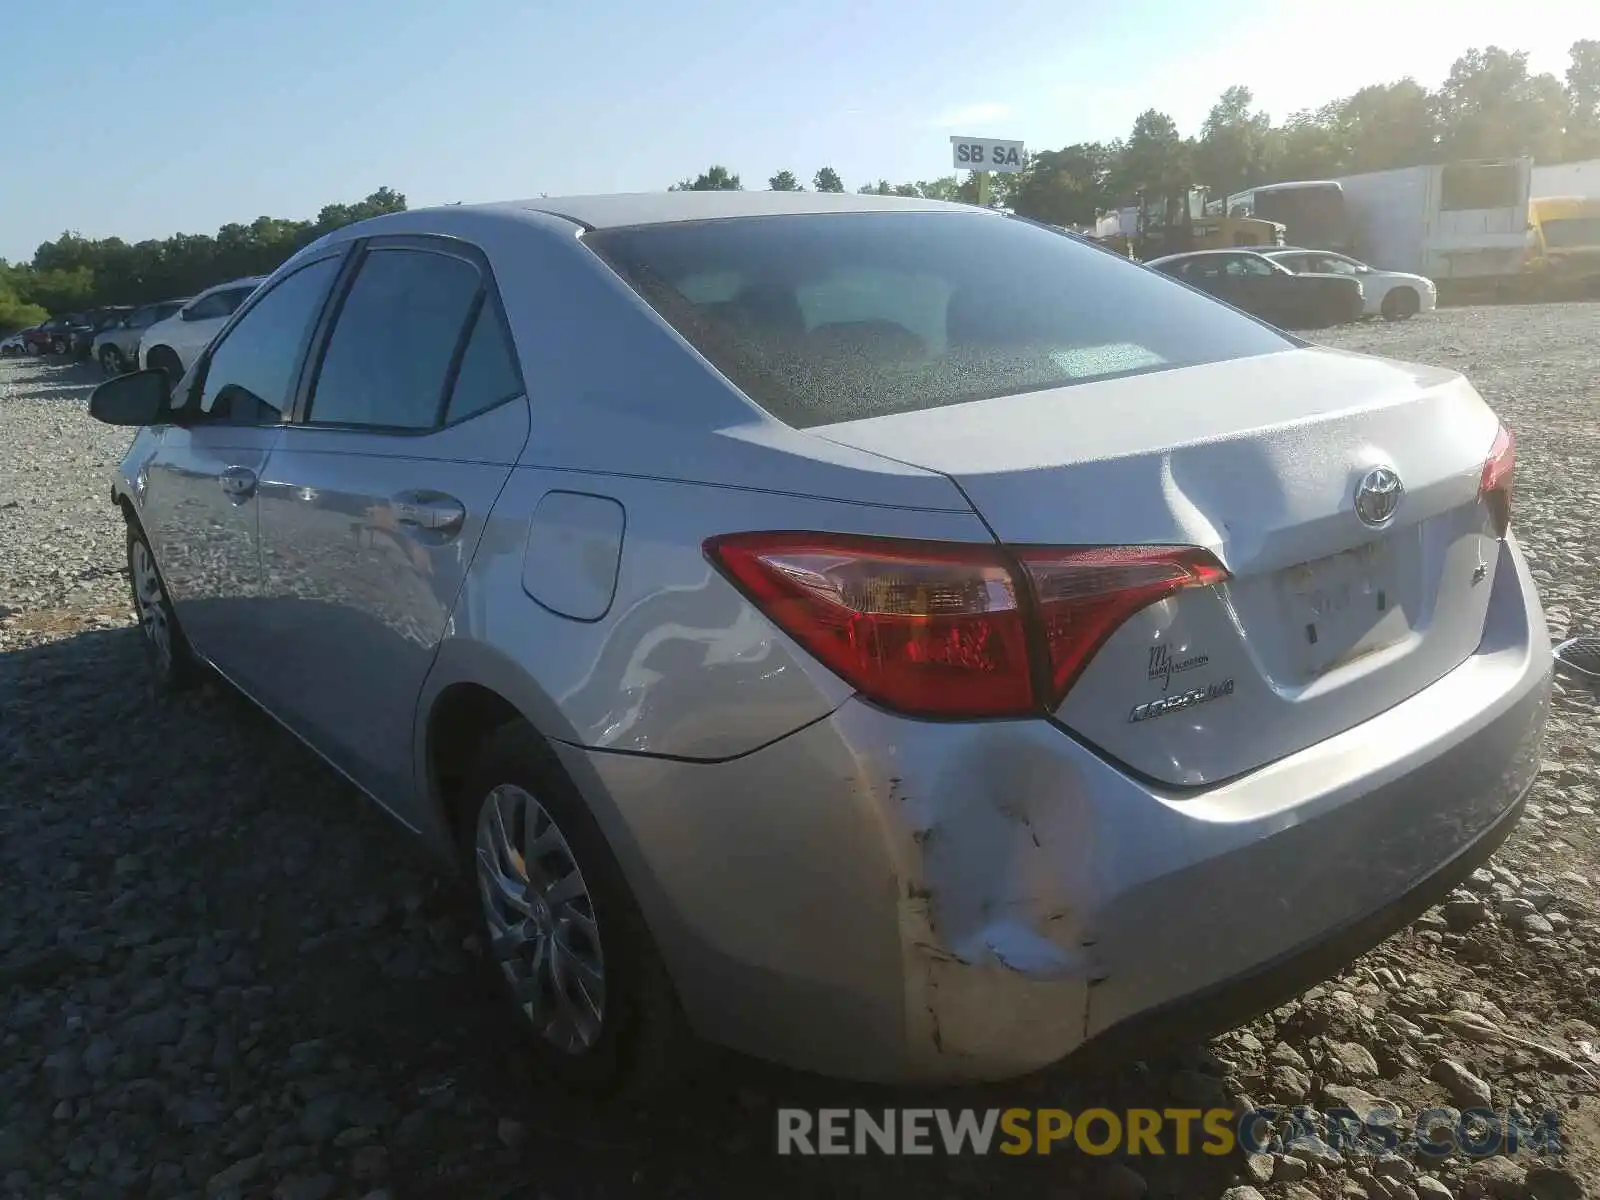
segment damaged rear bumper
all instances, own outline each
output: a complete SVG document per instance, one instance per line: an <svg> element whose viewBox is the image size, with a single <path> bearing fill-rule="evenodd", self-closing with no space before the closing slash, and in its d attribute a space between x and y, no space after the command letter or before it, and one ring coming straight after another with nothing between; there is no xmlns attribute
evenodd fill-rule
<svg viewBox="0 0 1600 1200"><path fill-rule="evenodd" d="M558 748L610 839L649 922L691 1021L709 1039L764 1057L844 1077L882 1081L1003 1079L1051 1064L1083 1046L1152 1030L1205 1035L1285 1000L1414 917L1507 836L1536 772L1549 699L1550 642L1526 566L1509 545L1518 587L1498 588L1483 646L1446 678L1366 723L1229 783L1192 793L1140 783L1046 720L951 724L905 720L853 699L829 716L757 752L723 763L694 763Z"/></svg>

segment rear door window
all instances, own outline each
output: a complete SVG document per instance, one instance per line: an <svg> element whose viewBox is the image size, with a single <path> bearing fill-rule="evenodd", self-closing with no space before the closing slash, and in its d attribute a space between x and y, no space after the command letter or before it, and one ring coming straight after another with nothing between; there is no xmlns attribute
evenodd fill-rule
<svg viewBox="0 0 1600 1200"><path fill-rule="evenodd" d="M228 317L241 306L253 291L253 287L227 289L208 295L194 302L189 309L190 320L208 320Z"/></svg>
<svg viewBox="0 0 1600 1200"><path fill-rule="evenodd" d="M308 418L311 423L422 431L442 424L448 399L447 384L477 307L482 281L477 267L466 259L430 251L381 247L366 254L338 314L311 396ZM493 378L493 344L479 350L484 362L474 361L473 370Z"/></svg>
<svg viewBox="0 0 1600 1200"><path fill-rule="evenodd" d="M799 428L1289 349L1295 342L1087 242L1024 221L955 209L947 212L870 212L797 214L649 225L591 232L584 241L711 362L767 412Z"/></svg>
<svg viewBox="0 0 1600 1200"><path fill-rule="evenodd" d="M1230 276L1242 278L1261 278L1276 274L1267 260L1253 255L1229 255L1226 270Z"/></svg>

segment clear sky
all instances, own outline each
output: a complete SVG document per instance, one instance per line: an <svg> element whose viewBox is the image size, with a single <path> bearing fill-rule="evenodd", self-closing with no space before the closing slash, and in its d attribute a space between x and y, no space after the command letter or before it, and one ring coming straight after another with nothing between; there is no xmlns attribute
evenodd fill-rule
<svg viewBox="0 0 1600 1200"><path fill-rule="evenodd" d="M894 182L951 173L949 134L1023 138L1031 150L1123 135L1143 107L1165 109L1191 134L1224 87L1243 82L1275 118L1405 74L1435 87L1463 49L1490 44L1531 51L1533 68L1563 74L1571 41L1600 35L1600 9L1587 2L1453 0L986 0L623 0L594 4L540 0L56 0L7 15L0 38L0 256L19 261L61 230L138 240L270 216L299 218L389 184L419 205L592 191L655 190L720 161L756 188L783 167L807 182L818 166L834 165L850 189L883 176Z"/></svg>

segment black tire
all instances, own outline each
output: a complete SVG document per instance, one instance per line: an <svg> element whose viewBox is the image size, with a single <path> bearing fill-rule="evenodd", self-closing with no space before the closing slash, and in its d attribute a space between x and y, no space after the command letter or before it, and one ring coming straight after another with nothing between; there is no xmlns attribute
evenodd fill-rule
<svg viewBox="0 0 1600 1200"><path fill-rule="evenodd" d="M126 361L119 348L114 345L109 344L102 346L99 355L99 363L104 373L109 377L116 377L126 371Z"/></svg>
<svg viewBox="0 0 1600 1200"><path fill-rule="evenodd" d="M200 676L199 665L180 627L153 551L143 531L132 517L125 514L127 521L127 558L134 611L138 617L143 641L150 659L152 691L161 696L178 693L192 686ZM139 558L144 555L153 576L153 590L143 591L151 580ZM164 623L166 639L164 646L157 626Z"/></svg>
<svg viewBox="0 0 1600 1200"><path fill-rule="evenodd" d="M668 1085L679 1083L692 1065L697 1048L651 934L598 823L550 750L532 727L517 720L489 734L469 770L457 804L458 849L485 952L486 969L528 1045L536 1069L565 1088L592 1100L648 1101L660 1097ZM562 1048L540 1033L524 1011L494 949L479 872L478 827L498 788L518 789L535 799L565 841L560 856L570 857L585 888L603 964L604 995L598 1037L583 1049Z"/></svg>
<svg viewBox="0 0 1600 1200"><path fill-rule="evenodd" d="M163 371L167 376L168 388L176 388L184 373L182 362L174 351L164 346L159 346L150 350L144 357L148 368Z"/></svg>
<svg viewBox="0 0 1600 1200"><path fill-rule="evenodd" d="M1386 321L1405 320L1417 314L1421 308L1420 298L1416 291L1409 287L1397 287L1386 294L1381 306L1382 315Z"/></svg>

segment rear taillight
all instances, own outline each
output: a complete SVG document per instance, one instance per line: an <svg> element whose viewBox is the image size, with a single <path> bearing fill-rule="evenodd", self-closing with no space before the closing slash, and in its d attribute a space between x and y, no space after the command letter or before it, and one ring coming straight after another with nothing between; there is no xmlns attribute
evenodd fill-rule
<svg viewBox="0 0 1600 1200"><path fill-rule="evenodd" d="M1070 549L1024 548L1014 552L995 545L957 544L815 533L742 533L707 540L706 555L776 624L864 696L876 703L906 714L947 718L1019 716L1054 709L1106 639L1132 614L1184 588L1222 582L1228 573L1210 554L1197 548L1149 547Z"/></svg>
<svg viewBox="0 0 1600 1200"><path fill-rule="evenodd" d="M1493 531L1497 537L1503 538L1509 528L1512 488L1515 464L1515 440L1511 432L1501 425L1483 468L1480 480L1479 497L1487 506Z"/></svg>
<svg viewBox="0 0 1600 1200"><path fill-rule="evenodd" d="M1225 581L1227 572L1208 551L1190 547L1112 547L1074 550L1021 549L1017 555L1029 577L1048 658L1049 690L1045 707L1053 708L1060 703L1099 648L1132 614L1185 588L1210 586Z"/></svg>

